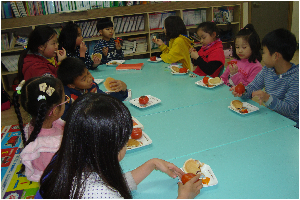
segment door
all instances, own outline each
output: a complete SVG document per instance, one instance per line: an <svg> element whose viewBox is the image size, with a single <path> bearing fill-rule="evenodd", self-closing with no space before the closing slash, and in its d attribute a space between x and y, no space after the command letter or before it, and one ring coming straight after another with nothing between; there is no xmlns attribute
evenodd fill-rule
<svg viewBox="0 0 300 200"><path fill-rule="evenodd" d="M261 41L265 35L270 32L276 29L281 28L290 29L289 24L289 2L287 1L253 1L249 3L249 8L251 4L251 16L249 19L249 23L252 23L260 38Z"/></svg>

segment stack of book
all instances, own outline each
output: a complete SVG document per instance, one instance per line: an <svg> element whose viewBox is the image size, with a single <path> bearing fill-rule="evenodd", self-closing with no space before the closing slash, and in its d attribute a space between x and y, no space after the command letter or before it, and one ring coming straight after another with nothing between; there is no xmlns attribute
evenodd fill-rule
<svg viewBox="0 0 300 200"><path fill-rule="evenodd" d="M122 49L124 52L124 54L138 53L142 52L146 52L147 50L147 44L146 37L139 37L135 38L130 38L126 40L123 40L123 44Z"/></svg>
<svg viewBox="0 0 300 200"><path fill-rule="evenodd" d="M1 61L3 65L4 65L7 70L11 72L12 71L17 71L18 69L18 62L20 55L14 55L12 56L5 56L1 57Z"/></svg>
<svg viewBox="0 0 300 200"><path fill-rule="evenodd" d="M186 26L191 25L196 25L206 21L206 10L204 9L202 10L191 10L183 11L183 19L184 23Z"/></svg>
<svg viewBox="0 0 300 200"><path fill-rule="evenodd" d="M114 19L114 30L116 34L119 33L125 33L139 31L143 31L145 30L144 25L144 16L142 15L136 15L134 16L116 17Z"/></svg>

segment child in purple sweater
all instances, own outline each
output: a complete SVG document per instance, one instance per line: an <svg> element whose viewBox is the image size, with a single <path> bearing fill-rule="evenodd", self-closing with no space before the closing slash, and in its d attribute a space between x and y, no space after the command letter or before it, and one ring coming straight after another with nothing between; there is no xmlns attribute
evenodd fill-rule
<svg viewBox="0 0 300 200"><path fill-rule="evenodd" d="M253 81L255 77L262 69L260 62L262 60L262 56L260 52L261 46L259 37L254 28L252 24L247 24L244 28L239 31L234 42L235 48L233 48L233 56L234 58L227 67L225 71L221 76L224 83L231 87L241 83L246 86Z"/></svg>

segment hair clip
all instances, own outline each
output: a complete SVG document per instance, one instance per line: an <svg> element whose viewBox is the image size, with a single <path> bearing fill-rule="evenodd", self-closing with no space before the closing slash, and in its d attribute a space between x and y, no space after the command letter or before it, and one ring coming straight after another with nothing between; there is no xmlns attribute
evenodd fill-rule
<svg viewBox="0 0 300 200"><path fill-rule="evenodd" d="M22 80L19 84L17 88L16 86L16 89L18 94L21 94L21 90L24 84L25 84L25 80Z"/></svg>
<svg viewBox="0 0 300 200"><path fill-rule="evenodd" d="M50 96L52 96L52 95L55 90L53 87L49 86L47 90L46 89L46 93Z"/></svg>
<svg viewBox="0 0 300 200"><path fill-rule="evenodd" d="M47 88L47 84L46 83L42 83L40 84L39 85L39 89L41 92L45 92L46 88Z"/></svg>
<svg viewBox="0 0 300 200"><path fill-rule="evenodd" d="M37 99L39 101L42 99L46 100L46 97L43 95L39 95Z"/></svg>

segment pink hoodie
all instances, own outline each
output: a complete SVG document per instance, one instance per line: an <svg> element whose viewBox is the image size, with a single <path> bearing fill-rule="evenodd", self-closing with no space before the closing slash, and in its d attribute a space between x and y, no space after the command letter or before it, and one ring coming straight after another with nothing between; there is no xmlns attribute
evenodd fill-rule
<svg viewBox="0 0 300 200"><path fill-rule="evenodd" d="M248 59L244 59L240 60L233 59L232 61L237 61L238 71L235 75L231 76L231 79L234 85L236 85L240 83L241 82L246 86L251 82L253 81L255 77L262 69L262 67L259 61L256 60L256 63L249 63ZM224 81L224 84L229 85L229 84L232 85L232 83L230 83L228 76L230 75L230 71L228 65L225 71L221 76L220 78Z"/></svg>
<svg viewBox="0 0 300 200"><path fill-rule="evenodd" d="M42 174L45 169L50 162L53 156L57 151L60 147L61 142L65 123L65 121L59 119L54 121L51 129L46 129L42 128L37 138L32 142L27 145L22 151L20 155L22 162L25 166L25 174L28 180L32 181L39 182ZM34 127L28 124L25 128L25 134L27 140L28 138L28 134L30 135Z"/></svg>

